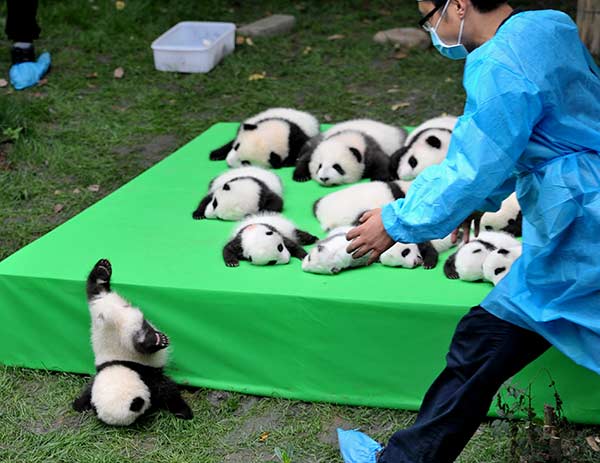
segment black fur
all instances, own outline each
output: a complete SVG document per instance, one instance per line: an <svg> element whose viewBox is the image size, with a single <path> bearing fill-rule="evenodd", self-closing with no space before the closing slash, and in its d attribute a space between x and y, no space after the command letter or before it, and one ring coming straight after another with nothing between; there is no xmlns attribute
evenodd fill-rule
<svg viewBox="0 0 600 463"><path fill-rule="evenodd" d="M243 123L242 126L242 130L247 131L252 131L257 129L259 125L255 124Z"/></svg>
<svg viewBox="0 0 600 463"><path fill-rule="evenodd" d="M404 198L405 197L405 193L401 188L396 182L387 182L388 187L394 199Z"/></svg>
<svg viewBox="0 0 600 463"><path fill-rule="evenodd" d="M507 255L509 254L509 250L505 249L500 249L499 248L498 253L502 255Z"/></svg>
<svg viewBox="0 0 600 463"><path fill-rule="evenodd" d="M374 181L386 181L391 180L389 173L389 168L390 158L373 138L367 135L364 135L366 143L366 148L364 157L365 169L363 173L363 178L368 178Z"/></svg>
<svg viewBox="0 0 600 463"><path fill-rule="evenodd" d="M198 206L192 215L193 219L198 220L205 219L205 212L207 207L211 202L213 198L213 194L208 194L201 200Z"/></svg>
<svg viewBox="0 0 600 463"><path fill-rule="evenodd" d="M311 176L309 166L312 155L315 149L324 138L322 134L319 134L306 142L300 153L296 162L296 167L293 174L293 180L299 182L304 182L310 180Z"/></svg>
<svg viewBox="0 0 600 463"><path fill-rule="evenodd" d="M449 256L444 265L444 273L447 278L452 279L459 279L459 275L456 269L456 257L457 253L455 253L450 256Z"/></svg>
<svg viewBox="0 0 600 463"><path fill-rule="evenodd" d="M221 147L212 151L211 150L210 157L209 155L210 160L224 160L233 147L234 141L235 143L235 137L234 139L227 143Z"/></svg>
<svg viewBox="0 0 600 463"><path fill-rule="evenodd" d="M144 399L138 396L139 397L134 398L131 403L129 410L135 412L139 412L143 407L145 403Z"/></svg>
<svg viewBox="0 0 600 463"><path fill-rule="evenodd" d="M286 247L290 253L290 255L297 258L301 260L307 255L307 252L297 243L282 235L283 240Z"/></svg>
<svg viewBox="0 0 600 463"><path fill-rule="evenodd" d="M495 251L493 250L498 249L493 244L483 240L479 239L478 239L474 241L476 241L482 243L486 249L490 251Z"/></svg>
<svg viewBox="0 0 600 463"><path fill-rule="evenodd" d="M430 241L428 241L423 243L417 244L419 250L423 261L423 267L426 269L432 269L436 267L439 259L439 254Z"/></svg>
<svg viewBox="0 0 600 463"><path fill-rule="evenodd" d="M142 327L135 335L133 344L135 349L142 354L152 354L169 346L169 338L163 333L156 330L144 319L142 323Z"/></svg>
<svg viewBox="0 0 600 463"><path fill-rule="evenodd" d="M86 385L78 398L73 401L72 405L74 410L78 412L81 412L89 410L93 408L91 401L91 396L93 380Z"/></svg>
<svg viewBox="0 0 600 463"><path fill-rule="evenodd" d="M514 219L509 219L507 226L502 229L502 231L506 232L516 237L522 237L522 213L523 212L519 211L517 217Z"/></svg>
<svg viewBox="0 0 600 463"><path fill-rule="evenodd" d="M97 262L88 276L86 288L88 300L104 292L110 292L110 281L112 274L112 268L110 263L107 259L102 259Z"/></svg>
<svg viewBox="0 0 600 463"><path fill-rule="evenodd" d="M223 258L225 263L227 267L235 267L239 266L239 261L243 259L243 253L241 235L241 231L231 240L227 243L223 250Z"/></svg>
<svg viewBox="0 0 600 463"><path fill-rule="evenodd" d="M271 167L277 169L277 168L281 168L284 164L283 163L282 157L278 154L274 152L271 152L269 158L269 163Z"/></svg>
<svg viewBox="0 0 600 463"><path fill-rule="evenodd" d="M309 137L298 125L290 121L288 121L290 127L290 131L288 141L288 145L289 149L287 158L284 161L283 165L286 167L294 166L296 163L303 148L308 141Z"/></svg>
<svg viewBox="0 0 600 463"><path fill-rule="evenodd" d="M500 268L496 268L494 272L496 276L497 275L498 275L503 272L506 271L506 267L498 267Z"/></svg>
<svg viewBox="0 0 600 463"><path fill-rule="evenodd" d="M296 229L295 232L297 242L302 245L309 245L315 243L318 239L319 238L307 232L302 230Z"/></svg>

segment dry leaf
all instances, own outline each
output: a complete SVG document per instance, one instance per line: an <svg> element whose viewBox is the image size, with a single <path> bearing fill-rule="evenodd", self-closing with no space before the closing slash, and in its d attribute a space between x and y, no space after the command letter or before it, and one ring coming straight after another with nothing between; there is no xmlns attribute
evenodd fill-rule
<svg viewBox="0 0 600 463"><path fill-rule="evenodd" d="M345 35L341 34L335 34L330 36L326 39L332 41L336 40L340 40L345 38Z"/></svg>
<svg viewBox="0 0 600 463"><path fill-rule="evenodd" d="M114 78L119 79L123 78L124 74L124 69L121 67L119 67L115 69L113 74L114 76Z"/></svg>
<svg viewBox="0 0 600 463"><path fill-rule="evenodd" d="M251 81L261 80L266 78L266 72L261 72L263 73L256 73L249 76L248 80Z"/></svg>
<svg viewBox="0 0 600 463"><path fill-rule="evenodd" d="M245 39L245 43L249 46L254 46L254 44L253 40L249 37L248 37Z"/></svg>
<svg viewBox="0 0 600 463"><path fill-rule="evenodd" d="M454 82L454 79L450 77L447 77L445 80L445 82L452 83L450 82Z"/></svg>
<svg viewBox="0 0 600 463"><path fill-rule="evenodd" d="M96 184L93 184L89 186L88 185L87 189L92 192L98 192L100 189L100 185Z"/></svg>
<svg viewBox="0 0 600 463"><path fill-rule="evenodd" d="M122 10L124 9L126 5L125 1L119 0L118 0L115 2L115 6L117 10Z"/></svg>
<svg viewBox="0 0 600 463"><path fill-rule="evenodd" d="M72 192L74 194L80 194L80 192L79 188L75 188Z"/></svg>
<svg viewBox="0 0 600 463"><path fill-rule="evenodd" d="M243 45L245 42L245 37L238 35L236 38L236 44L239 45Z"/></svg>
<svg viewBox="0 0 600 463"><path fill-rule="evenodd" d="M259 442L265 442L268 438L270 433L268 432L264 432L260 435L259 440Z"/></svg>
<svg viewBox="0 0 600 463"><path fill-rule="evenodd" d="M399 60L407 58L408 54L404 52L400 51L396 53L392 56L392 57L397 60Z"/></svg>
<svg viewBox="0 0 600 463"><path fill-rule="evenodd" d="M0 88L3 88L8 86L8 84L7 80L3 79L0 79Z"/></svg>
<svg viewBox="0 0 600 463"><path fill-rule="evenodd" d="M400 89L396 88L392 88L387 90L387 93L396 93L400 92Z"/></svg>
<svg viewBox="0 0 600 463"><path fill-rule="evenodd" d="M591 448L596 452L600 452L600 438L592 436L588 436L587 438L586 436L586 441Z"/></svg>
<svg viewBox="0 0 600 463"><path fill-rule="evenodd" d="M98 77L98 73L97 72L93 72L91 73L86 75L86 78L90 79L94 79Z"/></svg>
<svg viewBox="0 0 600 463"><path fill-rule="evenodd" d="M398 109L405 108L410 106L410 103L406 102L401 102L391 106L392 111L397 111Z"/></svg>
<svg viewBox="0 0 600 463"><path fill-rule="evenodd" d="M60 204L56 204L53 209L54 209L54 212L58 214L59 213L64 209L64 205Z"/></svg>
<svg viewBox="0 0 600 463"><path fill-rule="evenodd" d="M302 51L303 55L307 55L312 51L312 47L308 46Z"/></svg>

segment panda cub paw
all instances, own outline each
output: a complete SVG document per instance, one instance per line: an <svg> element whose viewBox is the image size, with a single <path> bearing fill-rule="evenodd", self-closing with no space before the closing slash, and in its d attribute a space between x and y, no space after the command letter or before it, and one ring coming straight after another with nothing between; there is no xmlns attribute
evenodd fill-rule
<svg viewBox="0 0 600 463"><path fill-rule="evenodd" d="M169 339L165 334L160 332L155 332L156 338L156 345L158 349L163 349L167 347L168 347L169 343L170 343Z"/></svg>
<svg viewBox="0 0 600 463"><path fill-rule="evenodd" d="M109 280L112 275L112 267L110 262L106 259L102 259L97 262L92 271L90 277L94 277L98 280L102 280L105 281Z"/></svg>
<svg viewBox="0 0 600 463"><path fill-rule="evenodd" d="M112 275L112 267L110 263L107 259L100 259L95 265L89 275L87 281L87 289L88 300L99 295L103 292L110 292L110 279Z"/></svg>

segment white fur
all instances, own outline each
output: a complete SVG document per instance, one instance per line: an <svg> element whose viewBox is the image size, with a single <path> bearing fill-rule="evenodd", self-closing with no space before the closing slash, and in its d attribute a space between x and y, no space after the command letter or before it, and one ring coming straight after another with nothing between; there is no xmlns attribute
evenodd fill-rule
<svg viewBox="0 0 600 463"><path fill-rule="evenodd" d="M456 254L455 264L456 270L461 280L470 281L477 281L483 279L483 263L491 251L482 243L476 240L474 240L461 246Z"/></svg>
<svg viewBox="0 0 600 463"><path fill-rule="evenodd" d="M339 227L332 230L325 239L316 243L302 262L302 269L306 272L321 274L336 274L345 269L367 265L369 254L356 260L345 251L349 243L346 239L345 234L353 227Z"/></svg>
<svg viewBox="0 0 600 463"><path fill-rule="evenodd" d="M457 245L457 243L452 243L452 234L448 234L445 238L437 239L432 240L431 242L434 248L438 253L442 253L447 251Z"/></svg>
<svg viewBox="0 0 600 463"><path fill-rule="evenodd" d="M99 365L108 361L117 360L130 361L157 368L163 367L167 360L167 351L163 349L153 354L142 354L136 351L133 345L133 338L142 327L143 315L139 309L132 306L124 299L115 292L102 293L92 299L89 303L92 325L92 345L95 357L95 364Z"/></svg>
<svg viewBox="0 0 600 463"><path fill-rule="evenodd" d="M261 190L259 184L250 179L239 179L227 182L227 191L222 187L214 191L212 202L206 206L205 215L207 219L235 220L239 220L248 215L259 211L260 194Z"/></svg>
<svg viewBox="0 0 600 463"><path fill-rule="evenodd" d="M91 401L95 408L99 419L109 425L124 426L130 425L151 407L151 393L136 371L121 365L114 365L105 368L95 376L91 394ZM138 397L145 401L140 411L131 411L129 407L132 401Z"/></svg>
<svg viewBox="0 0 600 463"><path fill-rule="evenodd" d="M502 202L500 209L496 212L488 212L484 213L481 219L481 230L501 230L507 227L510 219L516 220L518 215L521 210L520 206L518 202L516 193L513 193Z"/></svg>
<svg viewBox="0 0 600 463"><path fill-rule="evenodd" d="M267 185L269 189L281 196L283 196L283 185L279 176L271 171L260 167L252 166L246 166L228 170L213 179L209 188L209 194L220 188L226 183L236 178L243 177L253 177L261 181Z"/></svg>
<svg viewBox="0 0 600 463"><path fill-rule="evenodd" d="M284 161L289 155L289 147L288 143L290 131L290 126L288 121L296 124L304 131L309 138L319 134L319 124L316 118L308 113L288 108L272 108L249 118L240 126L233 148L226 157L227 164L231 167L240 167L244 162L264 167L270 167L269 160L271 152L276 152ZM254 130L243 130L244 123L253 124L259 126Z"/></svg>
<svg viewBox="0 0 600 463"><path fill-rule="evenodd" d="M329 194L323 197L318 203L315 208L315 214L320 223L322 228L327 231L340 226L352 225L361 213L373 209L381 207L395 200L386 182L374 181L375 182L364 183L353 185ZM410 185L408 182L396 182L405 193Z"/></svg>
<svg viewBox="0 0 600 463"><path fill-rule="evenodd" d="M267 212L252 215L240 222L233 230L232 236L235 236L241 230L252 224L265 224L270 225L277 229L282 235L292 240L297 241L295 234L297 227L292 221L286 218L281 213Z"/></svg>
<svg viewBox="0 0 600 463"><path fill-rule="evenodd" d="M520 242L516 238L509 234L504 232L494 231L481 231L475 239L485 241L491 244L497 248L502 248L509 249L515 247L520 246Z"/></svg>
<svg viewBox="0 0 600 463"><path fill-rule="evenodd" d="M406 132L401 128L370 119L355 119L336 124L328 129L324 134L326 139L339 132L349 130L358 131L370 136L378 143L384 152L390 156L402 146L406 137Z"/></svg>
<svg viewBox="0 0 600 463"><path fill-rule="evenodd" d="M288 108L271 108L260 113L245 120L244 123L256 124L259 120L274 118L284 119L292 122L299 126L306 134L309 138L318 134L320 130L319 122L314 116L306 112Z"/></svg>
<svg viewBox="0 0 600 463"><path fill-rule="evenodd" d="M366 151L367 145L364 137L361 133L353 131L347 131L335 134L323 140L315 149L308 164L312 179L324 186L329 186L342 184L355 183L361 179L365 170L364 157ZM360 163L351 152L350 148L356 149L360 152L362 159ZM337 164L346 172L342 175L333 166Z"/></svg>
<svg viewBox="0 0 600 463"><path fill-rule="evenodd" d="M380 256L380 261L383 265L388 266L395 267L414 268L422 264L423 260L418 247L416 244L411 244L397 243Z"/></svg>
<svg viewBox="0 0 600 463"><path fill-rule="evenodd" d="M456 117L449 116L430 119L416 128L409 134L403 146L411 146L400 160L397 173L399 178L403 180L412 180L426 168L432 165L441 163L446 157L452 134L447 131L448 130L453 130L457 121ZM430 145L426 140L431 136L436 137L441 143L441 148L436 148ZM411 166L410 161L413 157L417 162L416 166ZM441 131L440 128L447 129Z"/></svg>
<svg viewBox="0 0 600 463"><path fill-rule="evenodd" d="M522 246L517 246L509 249L498 249L493 251L488 255L483 264L483 275L485 279L491 282L495 285L497 285L501 279L507 275L514 262L522 253Z"/></svg>

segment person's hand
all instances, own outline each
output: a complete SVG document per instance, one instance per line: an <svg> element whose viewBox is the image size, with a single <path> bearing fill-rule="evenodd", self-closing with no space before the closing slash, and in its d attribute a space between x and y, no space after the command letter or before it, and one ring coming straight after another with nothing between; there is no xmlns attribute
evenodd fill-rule
<svg viewBox="0 0 600 463"><path fill-rule="evenodd" d="M388 234L383 225L381 214L381 208L366 211L359 219L360 225L350 230L346 235L346 239L351 242L346 250L350 254L356 259L361 257L371 252L368 264L369 265L378 260L381 254L393 246L395 242Z"/></svg>
<svg viewBox="0 0 600 463"><path fill-rule="evenodd" d="M451 241L454 245L457 242L459 233L462 227L463 235L463 243L468 243L470 238L470 233L472 222L474 226L474 234L476 238L479 235L481 218L484 212L475 211L468 217L464 220L462 224L453 231L451 237Z"/></svg>

